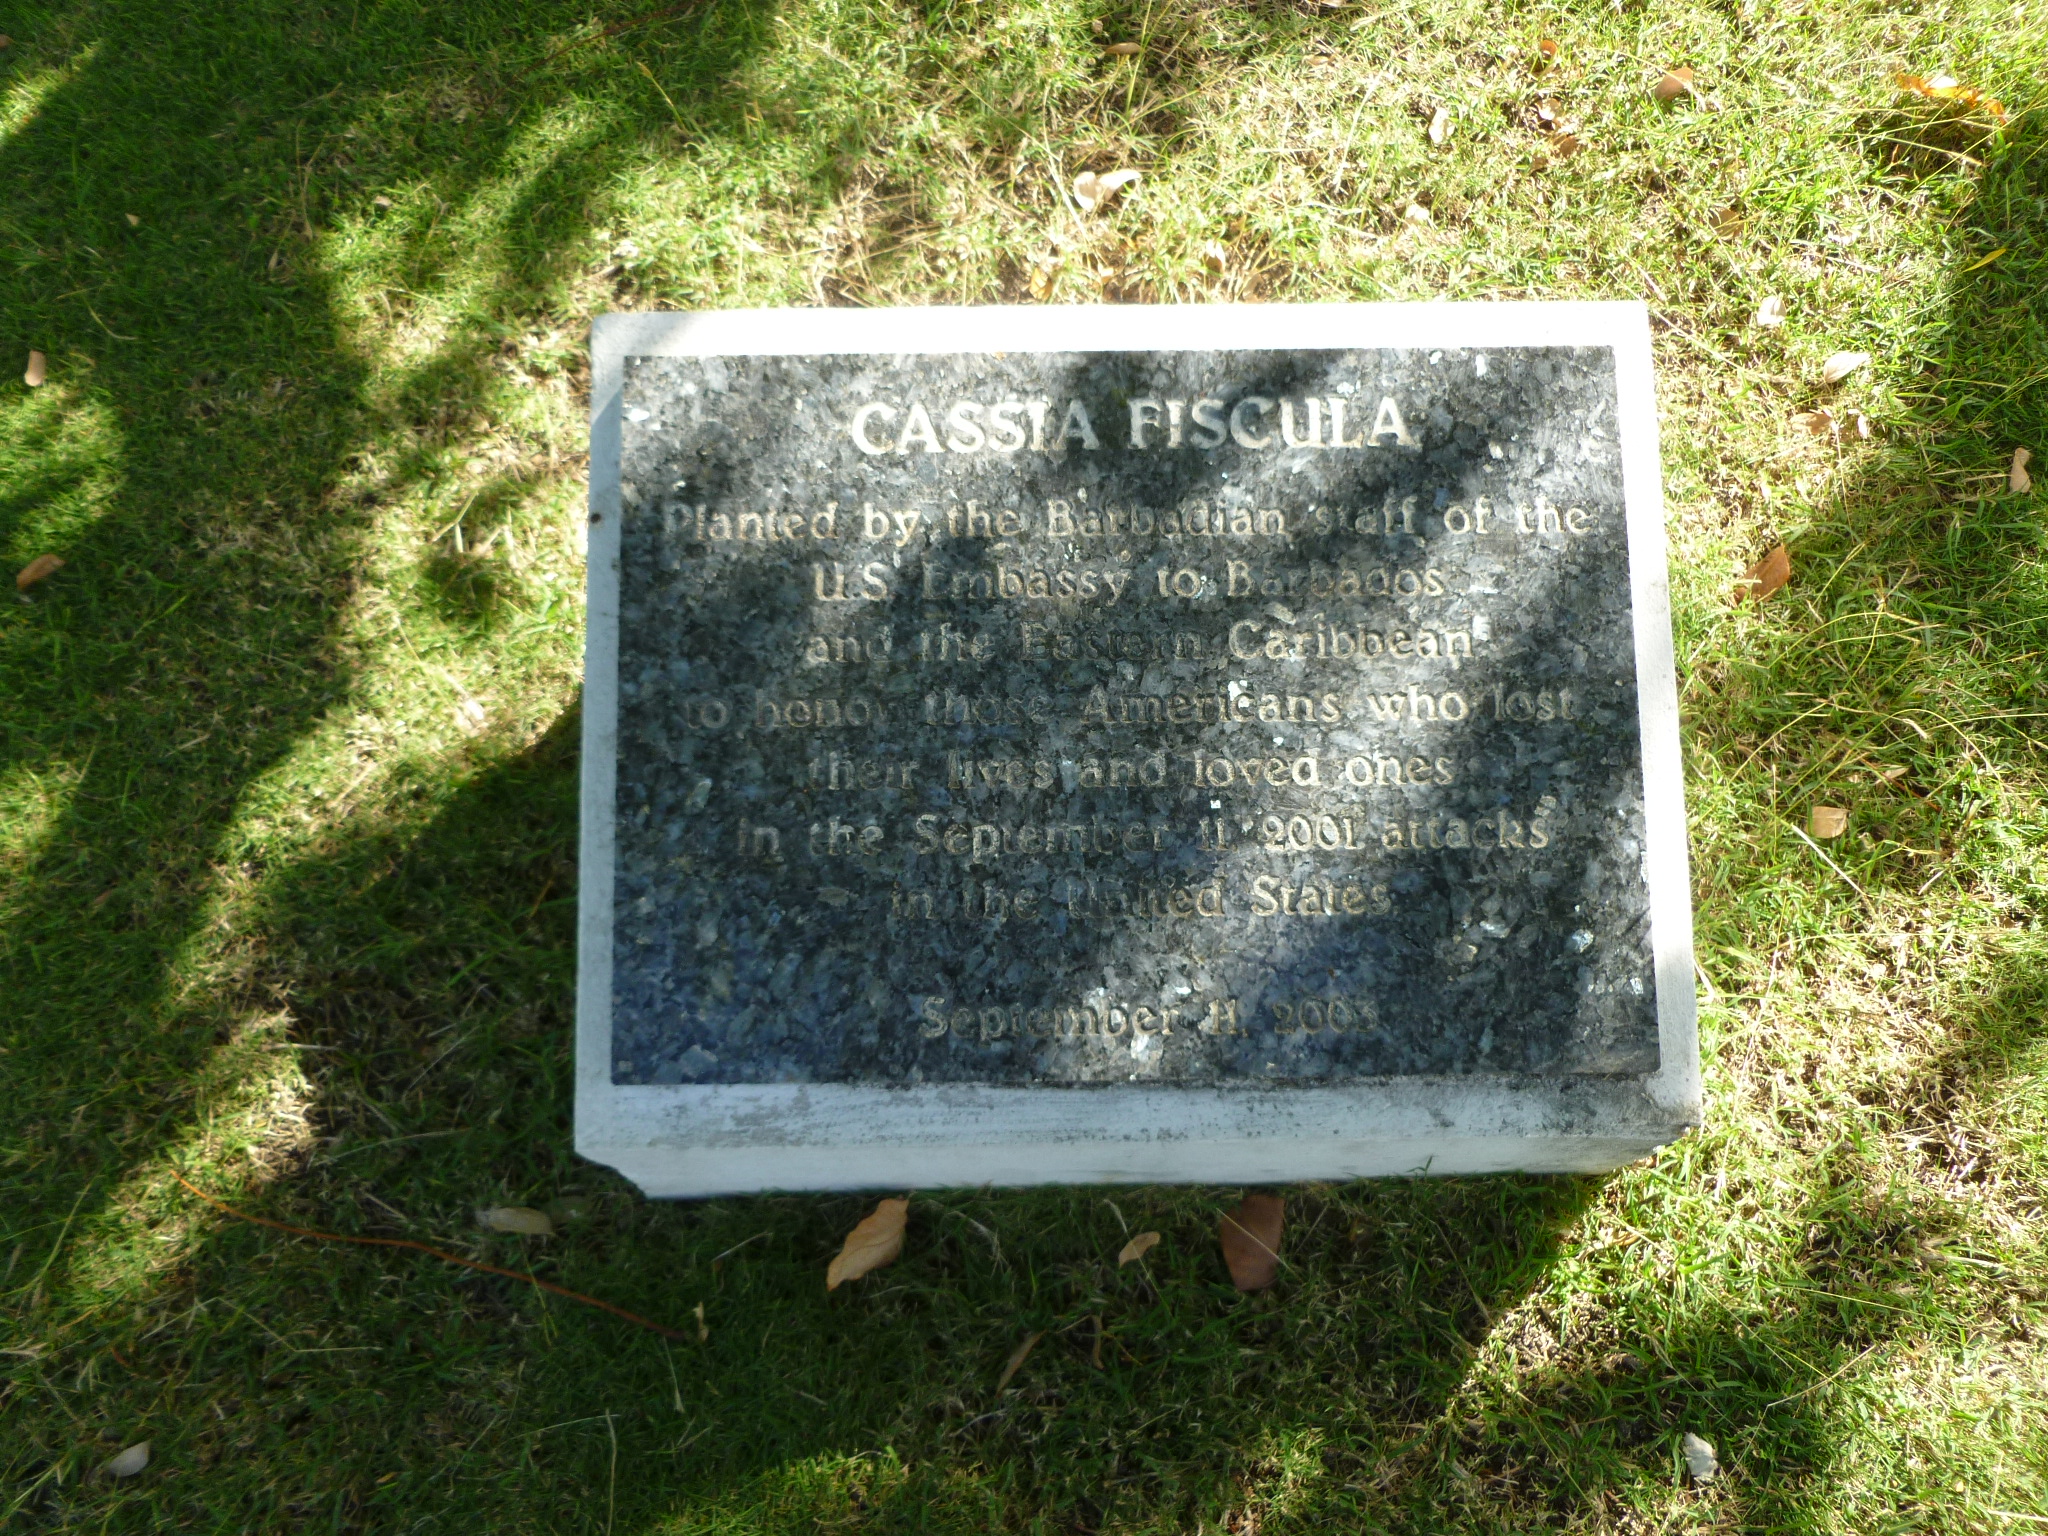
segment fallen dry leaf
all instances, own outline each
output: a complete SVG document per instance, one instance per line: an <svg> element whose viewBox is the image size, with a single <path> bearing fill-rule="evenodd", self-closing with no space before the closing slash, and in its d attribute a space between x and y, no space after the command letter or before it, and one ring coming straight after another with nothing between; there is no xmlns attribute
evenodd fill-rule
<svg viewBox="0 0 2048 1536"><path fill-rule="evenodd" d="M1053 289L1057 272L1061 264L1058 255L1044 255L1033 259L1028 274L1029 287L1034 297L1043 300L1049 297Z"/></svg>
<svg viewBox="0 0 2048 1536"><path fill-rule="evenodd" d="M1732 240L1741 235L1746 227L1746 216L1737 205L1730 205L1720 210L1714 217L1713 226L1716 236L1721 239Z"/></svg>
<svg viewBox="0 0 2048 1536"><path fill-rule="evenodd" d="M137 214L131 212L124 214L124 217L131 227L139 227L141 220Z"/></svg>
<svg viewBox="0 0 2048 1536"><path fill-rule="evenodd" d="M151 1442L143 1441L125 1448L99 1468L102 1475L117 1478L129 1478L140 1474L149 1464L151 1453Z"/></svg>
<svg viewBox="0 0 2048 1536"><path fill-rule="evenodd" d="M1849 814L1846 808L1829 806L1816 806L1811 809L1808 829L1809 835L1818 840L1827 840L1839 837L1845 833Z"/></svg>
<svg viewBox="0 0 2048 1536"><path fill-rule="evenodd" d="M1265 1289L1273 1283L1277 1274L1284 1219L1284 1199L1270 1194L1254 1192L1223 1216L1219 1232L1224 1257L1236 1289L1247 1293Z"/></svg>
<svg viewBox="0 0 2048 1536"><path fill-rule="evenodd" d="M30 350L23 378L26 385L32 388L39 387L45 382L47 375L47 360L45 354L39 350Z"/></svg>
<svg viewBox="0 0 2048 1536"><path fill-rule="evenodd" d="M1545 37L1538 40L1537 47L1540 57L1546 62L1553 60L1559 52L1560 46L1556 40Z"/></svg>
<svg viewBox="0 0 2048 1536"><path fill-rule="evenodd" d="M1859 439L1868 440L1872 436L1873 428L1869 418L1863 412L1855 412L1852 417L1854 432Z"/></svg>
<svg viewBox="0 0 2048 1536"><path fill-rule="evenodd" d="M1841 351L1830 355L1823 364L1822 373L1823 382L1831 385L1839 382L1872 360L1869 353Z"/></svg>
<svg viewBox="0 0 2048 1536"><path fill-rule="evenodd" d="M1811 410L1795 412L1792 417L1793 422L1815 436L1832 435L1839 432L1839 424L1831 411L1824 407Z"/></svg>
<svg viewBox="0 0 2048 1536"><path fill-rule="evenodd" d="M2031 492L2033 483L2027 467L2033 456L2030 449L2018 447L2014 451L2009 472L2009 492L2015 495L2024 495Z"/></svg>
<svg viewBox="0 0 2048 1536"><path fill-rule="evenodd" d="M1133 42L1124 42L1108 46L1103 51L1106 57L1132 57L1141 52L1141 45Z"/></svg>
<svg viewBox="0 0 2048 1536"><path fill-rule="evenodd" d="M1428 138L1433 145L1442 146L1451 135L1452 116L1448 108L1440 106L1435 110L1429 125Z"/></svg>
<svg viewBox="0 0 2048 1536"><path fill-rule="evenodd" d="M23 591L43 580L65 565L64 558L51 554L44 554L34 558L16 574L16 585L18 590Z"/></svg>
<svg viewBox="0 0 2048 1536"><path fill-rule="evenodd" d="M1091 213L1108 203L1121 189L1140 180L1140 172L1130 169L1122 169L1099 175L1094 172L1083 172L1074 181L1073 194L1083 211Z"/></svg>
<svg viewBox="0 0 2048 1536"><path fill-rule="evenodd" d="M1161 1239L1161 1234L1156 1231L1147 1231L1136 1235L1127 1242L1118 1254L1118 1263L1120 1267L1143 1258Z"/></svg>
<svg viewBox="0 0 2048 1536"><path fill-rule="evenodd" d="M1737 581L1737 598L1761 601L1769 597L1787 584L1792 573L1788 547L1781 543L1748 569Z"/></svg>
<svg viewBox="0 0 2048 1536"><path fill-rule="evenodd" d="M1682 67L1664 73L1653 89L1653 94L1659 102L1668 104L1691 91L1694 72L1690 67Z"/></svg>
<svg viewBox="0 0 2048 1536"><path fill-rule="evenodd" d="M476 735L485 729L488 717L484 706L472 697L465 697L453 706L452 714L456 725L467 734Z"/></svg>
<svg viewBox="0 0 2048 1536"><path fill-rule="evenodd" d="M1551 163L1548 154L1540 150L1532 155L1531 166L1532 171L1540 173L1547 170Z"/></svg>
<svg viewBox="0 0 2048 1536"><path fill-rule="evenodd" d="M1980 108L2001 124L2005 122L2007 115L2001 102L1974 89L1960 84L1953 77L1939 74L1932 77L1925 77L1914 74L1900 73L1895 75L1895 83L1902 91L1928 99L1954 104L1966 108Z"/></svg>
<svg viewBox="0 0 2048 1536"><path fill-rule="evenodd" d="M1410 203L1404 211L1403 217L1407 222L1418 225L1429 225L1432 221L1432 217L1428 209L1416 203Z"/></svg>
<svg viewBox="0 0 2048 1536"><path fill-rule="evenodd" d="M1567 159L1579 153L1584 146L1575 134L1567 132L1556 135L1551 142L1552 148L1559 159Z"/></svg>
<svg viewBox="0 0 2048 1536"><path fill-rule="evenodd" d="M1775 328L1783 324L1786 317L1786 302L1783 297L1774 295L1765 298L1760 303L1753 317L1753 323L1760 328Z"/></svg>
<svg viewBox="0 0 2048 1536"><path fill-rule="evenodd" d="M1718 1475L1720 1467L1715 1450L1711 1443L1689 1431L1682 1436L1681 1448L1689 1474L1695 1483L1707 1483Z"/></svg>
<svg viewBox="0 0 2048 1536"><path fill-rule="evenodd" d="M492 1207L478 1209L476 1213L478 1224L488 1231L535 1236L552 1236L555 1231L554 1223L547 1213L537 1209L525 1207Z"/></svg>
<svg viewBox="0 0 2048 1536"><path fill-rule="evenodd" d="M875 1269L889 1265L900 1256L903 1247L909 1200L901 1198L885 1198L848 1235L840 1251L828 1267L826 1285L829 1292L844 1282L858 1279Z"/></svg>
<svg viewBox="0 0 2048 1536"><path fill-rule="evenodd" d="M1540 125L1547 130L1553 129L1557 125L1558 115L1557 109L1554 103L1546 100L1538 102L1536 112Z"/></svg>
<svg viewBox="0 0 2048 1536"><path fill-rule="evenodd" d="M994 1390L999 1395L1006 1389L1043 1336L1043 1330L1029 1334L1010 1356Z"/></svg>
<svg viewBox="0 0 2048 1536"><path fill-rule="evenodd" d="M1227 262L1227 251L1220 241L1211 240L1204 243L1201 248L1202 263L1210 270L1219 274L1226 270Z"/></svg>

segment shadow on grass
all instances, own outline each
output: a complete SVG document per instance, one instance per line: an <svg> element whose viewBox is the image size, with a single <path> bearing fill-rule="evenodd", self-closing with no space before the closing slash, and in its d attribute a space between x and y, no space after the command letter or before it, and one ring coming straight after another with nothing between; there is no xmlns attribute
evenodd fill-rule
<svg viewBox="0 0 2048 1536"><path fill-rule="evenodd" d="M1962 248L2003 255L1960 267L1912 418L1810 525L1774 530L1791 543L1796 584L1759 614L1749 661L1715 680L1689 723L1699 746L1736 770L1768 759L1777 818L1802 827L1813 803L1853 806L1850 837L1800 854L1823 940L1784 944L1784 965L1818 990L1845 950L1865 949L1857 971L1937 967L1920 946L1940 938L1944 900L2025 853L1988 844L1982 820L2020 816L2003 781L2039 772L2038 705L2048 676L2048 583L2039 566L2043 500L2006 494L2011 449L2048 440L2048 130L2037 110L2001 144L1957 122L1892 118L1875 141L1886 181L1902 189L1966 151L1985 160L1961 220ZM1786 1232L1751 1277L1727 1277L1720 1301L1688 1304L1686 1277L1661 1260L1649 1278L1671 1321L1644 1329L1601 1369L1526 1380L1486 1435L1500 1489L1597 1522L1626 1516L1631 1440L1664 1450L1684 1428L1709 1437L1729 1464L1720 1515L1748 1529L1835 1530L1850 1491L1907 1529L1961 1518L1959 1468L1992 1446L1964 1440L1935 1451L1907 1425L1874 1426L1863 1383L1929 1371L1961 1327L1979 1348L2025 1347L2027 1286L1994 1257L2011 1239L1979 1219L1980 1195L2000 1179L2028 1177L1968 1122L1988 1103L2040 1080L2048 1037L2048 960L2036 906L2021 905L1982 973L1935 994L1957 1005L1948 1017L1841 1021L1850 1040L1899 1046L1847 1071L1845 1106L1795 1096L1822 1068L1820 1038L1791 1066L1794 1095L1769 1116L1802 1180L1794 1202L1781 1186L1715 1187L1733 1205L1774 1206ZM1700 953L1742 955L1762 928L1785 927L1765 846L1793 835L1758 826L1742 846L1695 849ZM1768 1027L1761 998L1709 1007L1709 1035L1768 1058L1784 1047L1747 1037ZM1530 1463L1524 1448L1560 1422L1572 1428L1571 1462ZM1880 1143L1896 1138L1912 1149L1905 1166ZM1801 406L1847 408L1825 390ZM2048 1479L2048 1455L2036 1448L2030 1471Z"/></svg>
<svg viewBox="0 0 2048 1536"><path fill-rule="evenodd" d="M1849 1145L1822 1157L1801 1251L1779 1254L1753 1314L1687 1308L1680 1275L1619 1248L1595 1280L1650 1297L1590 1352L1543 1286L1597 1183L1533 1178L1386 1184L1293 1192L1287 1278L1267 1297L1237 1298L1214 1255L1215 1192L1130 1190L922 1197L902 1263L829 1298L819 1277L861 1200L790 1197L653 1208L568 1154L575 721L471 778L431 814L261 868L262 847L229 836L251 794L361 681L344 625L382 504L434 483L487 392L500 335L461 332L388 387L302 232L416 183L453 210L489 201L530 124L577 101L615 103L570 129L494 216L505 307L539 313L578 270L626 136L665 130L664 104L622 95L629 59L551 58L552 7L432 15L254 6L47 8L18 27L16 74L78 61L0 150L26 260L3 281L12 344L51 352L53 384L8 410L0 541L22 559L59 537L71 567L0 623L7 786L48 779L57 806L0 902L10 1094L2 1105L12 1315L26 1342L7 1379L9 1503L44 1528L479 1529L609 1528L1103 1529L1279 1526L1588 1523L1661 1476L1680 1425L1751 1453L1742 1496L1757 1523L1813 1527L1842 1431L1828 1417L1828 1384L1934 1296L1901 1247L1921 1231ZM475 1203L558 1201L564 1236L484 1249L686 1330L678 1346L502 1280L187 1217L154 1170L203 1138L217 1100L253 1082L314 1122L260 1208L280 1218L354 1232L462 1233ZM1811 569L1922 571L1930 625L1967 655L1974 613L2026 659L1981 656L1982 686L2011 702L2034 688L2048 599L2027 586L2034 516L1935 493L1900 460L1852 491L1843 528L1814 531L1799 552ZM2035 1047L2041 982L2021 967L1895 1096L1902 1120L1958 1083L1995 1081ZM1957 278L1946 377L2009 377L2008 348L2042 344L2042 286L2017 261ZM2036 442L2047 413L2038 383L1992 396L1955 392L1928 447L1961 477L1985 469L1971 433ZM1919 766L1895 793L1893 843L1959 835L1968 795L1902 725L1894 743ZM1975 203L1984 245L2043 246L2038 132ZM704 107L767 13L713 5L670 96ZM434 244L431 203L396 197L387 236L415 293L469 274L468 251ZM1792 686L1815 692L1812 634L1789 634L1737 722L1767 737ZM470 565L427 572L445 616L488 626L497 606ZM121 1487L81 1480L118 1443L155 1440L150 1476ZM1850 870L1869 891L1911 890L1922 871L1884 848ZM1898 640L1896 714L1930 683L1925 641ZM1515 1392L1473 1386L1475 1350L1515 1346ZM1129 1232L1167 1234L1144 1265L1113 1264ZM98 478L119 484L97 521L70 517ZM2031 750L1995 729L1975 745L1993 763ZM517 492L500 481L463 515L496 518ZM1042 1333L1007 1393L994 1390L1007 1358ZM233 963L193 974L188 957L215 942ZM328 145L317 184L303 146Z"/></svg>

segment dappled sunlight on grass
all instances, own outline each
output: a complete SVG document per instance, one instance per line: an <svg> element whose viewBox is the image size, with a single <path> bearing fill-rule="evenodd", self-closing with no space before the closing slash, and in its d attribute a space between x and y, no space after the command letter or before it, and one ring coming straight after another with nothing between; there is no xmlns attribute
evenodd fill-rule
<svg viewBox="0 0 2048 1536"><path fill-rule="evenodd" d="M40 554L73 547L111 509L123 486L123 440L116 413L93 394L89 360L83 376L61 377L0 407L0 529L7 541L0 548L9 576Z"/></svg>
<svg viewBox="0 0 2048 1536"><path fill-rule="evenodd" d="M168 1174L169 1168L210 1181L233 1179L233 1186L209 1190L233 1199L249 1198L281 1175L295 1171L312 1148L316 1090L299 1066L300 1046L290 1038L290 1014L278 1013L236 1021L231 1036L192 1077L188 1124L150 1160L109 1191L68 1252L60 1280L72 1307L84 1315L148 1300L166 1279L191 1262L194 1244L203 1240L220 1219L190 1199Z"/></svg>
<svg viewBox="0 0 2048 1536"><path fill-rule="evenodd" d="M21 762L0 773L0 915L4 915L9 891L18 889L19 877L47 850L47 843L83 776L79 764L55 763L40 768Z"/></svg>
<svg viewBox="0 0 2048 1536"><path fill-rule="evenodd" d="M80 73L91 66L98 51L97 47L87 46L60 63L20 71L9 80L0 96L0 147L4 147L6 140L26 127L54 94L77 79Z"/></svg>

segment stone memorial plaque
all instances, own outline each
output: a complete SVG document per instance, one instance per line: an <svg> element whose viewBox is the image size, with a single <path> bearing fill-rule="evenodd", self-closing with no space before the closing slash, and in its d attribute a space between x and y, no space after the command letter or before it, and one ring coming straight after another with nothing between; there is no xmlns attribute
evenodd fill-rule
<svg viewBox="0 0 2048 1536"><path fill-rule="evenodd" d="M1233 1181L1620 1165L1695 1123L1698 1085L1685 835L1647 322L1639 304L745 312L604 317L595 329L579 988L577 1146L655 1193L1061 1181Z"/></svg>

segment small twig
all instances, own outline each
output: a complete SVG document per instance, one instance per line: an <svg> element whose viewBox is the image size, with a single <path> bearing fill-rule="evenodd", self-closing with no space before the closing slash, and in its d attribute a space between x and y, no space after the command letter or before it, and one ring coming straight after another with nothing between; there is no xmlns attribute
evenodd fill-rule
<svg viewBox="0 0 2048 1536"><path fill-rule="evenodd" d="M1795 824L1788 822L1790 829L1816 853L1826 865L1845 881L1858 896L1866 902L1870 899L1861 886L1844 870L1802 829Z"/></svg>
<svg viewBox="0 0 2048 1536"><path fill-rule="evenodd" d="M998 1397L1007 1388L1044 1335L1044 1330L1031 1332L1013 1352L999 1378L995 1391Z"/></svg>
<svg viewBox="0 0 2048 1536"><path fill-rule="evenodd" d="M617 1443L612 1411L606 1408L604 1418L610 1443L610 1471L607 1502L606 1536L611 1536L615 1511L616 1483Z"/></svg>
<svg viewBox="0 0 2048 1536"><path fill-rule="evenodd" d="M1800 1391L1767 1404L1764 1411L1796 1401L1835 1381L1864 1360L1872 1353L1883 1345L1884 1340L1879 1340L1869 1346L1850 1361Z"/></svg>
<svg viewBox="0 0 2048 1536"><path fill-rule="evenodd" d="M113 331L88 303L87 306L88 312L107 334L114 339L126 342L132 342L139 339L131 336L123 336Z"/></svg>
<svg viewBox="0 0 2048 1536"><path fill-rule="evenodd" d="M709 1261L711 1265L716 1265L750 1244L773 1234L769 1231L762 1231L729 1248Z"/></svg>
<svg viewBox="0 0 2048 1536"><path fill-rule="evenodd" d="M293 1235L332 1242L413 1250L471 1270L523 1281L543 1290L595 1307L671 1339L684 1340L687 1335L649 1320L606 1301L567 1288L532 1275L464 1258L414 1240L346 1235L305 1228L242 1212L198 1188L173 1168L170 1175L189 1192L233 1218Z"/></svg>
<svg viewBox="0 0 2048 1536"><path fill-rule="evenodd" d="M679 111L666 91L644 61L636 61L641 72L654 87L670 110L673 121L678 131L687 135L688 129Z"/></svg>
<svg viewBox="0 0 2048 1536"><path fill-rule="evenodd" d="M700 0L681 0L681 2L649 11L606 27L590 37L569 39L549 53L548 59L556 58L578 46L603 41L635 27L664 19L695 7Z"/></svg>

